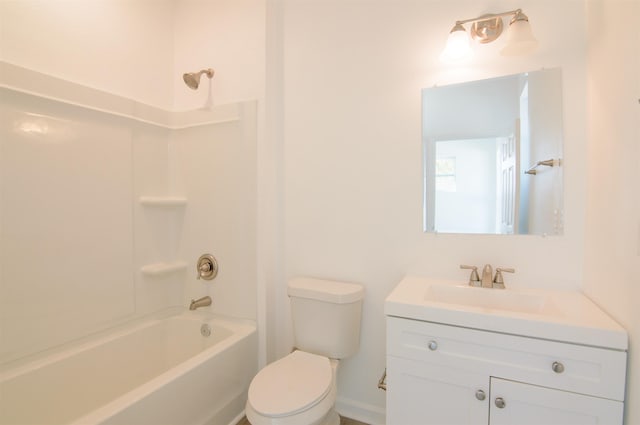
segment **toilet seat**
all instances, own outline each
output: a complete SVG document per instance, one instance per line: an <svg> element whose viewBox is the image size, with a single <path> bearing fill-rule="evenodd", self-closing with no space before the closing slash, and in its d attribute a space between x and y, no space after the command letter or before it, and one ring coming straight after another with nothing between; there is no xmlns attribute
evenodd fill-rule
<svg viewBox="0 0 640 425"><path fill-rule="evenodd" d="M325 357L301 351L295 351L287 356L263 368L254 378L249 388L248 400L252 408L260 415L273 418L277 418L295 415L311 408L326 398L333 386L333 373L330 360Z"/></svg>

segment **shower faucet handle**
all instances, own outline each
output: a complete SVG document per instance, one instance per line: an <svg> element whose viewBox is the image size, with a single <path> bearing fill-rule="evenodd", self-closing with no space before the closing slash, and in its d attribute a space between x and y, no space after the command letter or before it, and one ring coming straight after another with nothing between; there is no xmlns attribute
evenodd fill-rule
<svg viewBox="0 0 640 425"><path fill-rule="evenodd" d="M467 269L472 270L469 279L469 286L480 286L480 279L477 271L477 267L476 266L464 265L460 265L460 269Z"/></svg>
<svg viewBox="0 0 640 425"><path fill-rule="evenodd" d="M204 254L199 257L196 267L198 274L197 279L211 280L215 278L218 272L219 267L216 259L210 254Z"/></svg>

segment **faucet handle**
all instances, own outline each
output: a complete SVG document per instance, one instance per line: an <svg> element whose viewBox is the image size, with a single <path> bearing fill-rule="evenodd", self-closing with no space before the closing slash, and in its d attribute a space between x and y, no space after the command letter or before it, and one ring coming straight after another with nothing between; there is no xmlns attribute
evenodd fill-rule
<svg viewBox="0 0 640 425"><path fill-rule="evenodd" d="M210 254L204 254L199 257L196 265L197 273L197 279L211 280L215 278L218 272L219 267L216 259Z"/></svg>
<svg viewBox="0 0 640 425"><path fill-rule="evenodd" d="M503 279L502 272L515 273L515 269L513 268L503 268L497 267L495 277L493 281L493 288L500 289L505 289L504 281Z"/></svg>
<svg viewBox="0 0 640 425"><path fill-rule="evenodd" d="M470 276L469 281L469 285L472 286L480 286L480 279L477 271L477 267L476 266L464 265L460 265L460 269L467 269L472 270Z"/></svg>

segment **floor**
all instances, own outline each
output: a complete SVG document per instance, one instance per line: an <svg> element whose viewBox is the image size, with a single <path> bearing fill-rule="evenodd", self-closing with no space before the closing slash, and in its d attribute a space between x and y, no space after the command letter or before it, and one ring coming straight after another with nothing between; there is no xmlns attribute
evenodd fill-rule
<svg viewBox="0 0 640 425"><path fill-rule="evenodd" d="M361 422L348 418L341 417L341 420L340 425L368 425L366 424Z"/></svg>
<svg viewBox="0 0 640 425"><path fill-rule="evenodd" d="M340 425L368 425L361 422L352 419L341 417ZM246 418L245 416L237 425L250 425L250 424Z"/></svg>

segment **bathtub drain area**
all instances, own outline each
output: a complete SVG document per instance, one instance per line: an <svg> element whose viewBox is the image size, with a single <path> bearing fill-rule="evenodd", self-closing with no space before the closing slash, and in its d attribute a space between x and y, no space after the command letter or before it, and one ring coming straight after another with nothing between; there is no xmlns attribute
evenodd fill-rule
<svg viewBox="0 0 640 425"><path fill-rule="evenodd" d="M205 323L201 325L200 332L203 337L209 337L211 334L211 326Z"/></svg>

